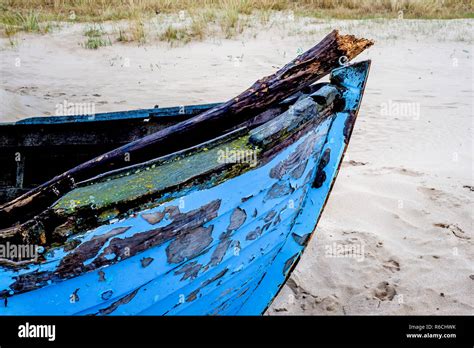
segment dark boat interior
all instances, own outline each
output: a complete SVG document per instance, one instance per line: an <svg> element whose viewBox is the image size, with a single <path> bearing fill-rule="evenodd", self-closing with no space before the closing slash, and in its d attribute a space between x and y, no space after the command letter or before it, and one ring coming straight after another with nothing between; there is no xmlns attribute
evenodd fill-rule
<svg viewBox="0 0 474 348"><path fill-rule="evenodd" d="M0 124L0 204L6 203L59 174L79 164L118 147L190 118L219 104L205 104L201 105L147 109L91 115L43 117L35 117L22 120L15 123L6 123Z"/></svg>

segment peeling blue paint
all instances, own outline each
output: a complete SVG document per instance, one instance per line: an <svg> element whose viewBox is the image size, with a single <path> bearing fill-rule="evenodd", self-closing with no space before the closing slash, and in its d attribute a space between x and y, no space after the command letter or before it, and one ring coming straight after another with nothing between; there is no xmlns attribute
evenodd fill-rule
<svg viewBox="0 0 474 348"><path fill-rule="evenodd" d="M103 225L74 238L81 242L77 248L99 237L105 237L113 229L124 228L105 241L89 260L85 260L83 264L90 264L110 246L113 240L124 240L137 234L170 225L173 220L168 214L154 225L141 215L162 212L167 207L177 206L182 214L191 212L214 200L219 202L216 217L208 220L201 226L209 230L209 242L195 255L190 252L170 263L166 252L173 240L169 240L112 264L66 279L56 279L37 289L14 295L8 298L8 306L0 306L0 315L216 315L261 315L277 294L304 250L309 236L313 234L339 169L362 97L370 65L368 61L333 70L332 82L344 87L345 109L322 122L317 128L308 130L300 139L282 150L267 163L241 175L205 189L197 187L181 191L182 196L171 198L168 202L112 223ZM63 259L75 250L66 251L61 247L49 253L45 262L15 271L4 267L0 267L0 289L8 289L15 277L43 272L55 274ZM300 145L311 139L312 149L302 161L301 176L286 172L281 175L273 175L272 169L290 157ZM270 194L274 185L286 185L292 189L282 194ZM318 173L318 166L325 171L324 180L315 188L313 183ZM103 257L112 260L120 256L110 253ZM319 165L324 155L325 166ZM214 262L217 254L219 262Z"/></svg>

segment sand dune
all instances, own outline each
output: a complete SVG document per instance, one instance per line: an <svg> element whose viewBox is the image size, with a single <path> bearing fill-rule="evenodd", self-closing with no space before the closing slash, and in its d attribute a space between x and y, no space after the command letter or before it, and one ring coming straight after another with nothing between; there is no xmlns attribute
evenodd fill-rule
<svg viewBox="0 0 474 348"><path fill-rule="evenodd" d="M251 29L236 40L214 39L173 48L164 43L152 42L143 46L115 44L93 51L80 47L83 29L80 25L70 26L47 36L23 35L17 48L6 48L8 44L3 38L1 55L0 122L12 121L28 116L55 115L56 105L64 102L95 103L96 112L211 102L224 101L246 88L257 79L270 73L318 41L332 28L376 39L376 45L358 58L373 60L366 93L344 163L315 235L297 268L266 314L474 314L474 262L473 210L474 206L473 154L473 20L437 21L322 21L299 19L291 23Z"/></svg>

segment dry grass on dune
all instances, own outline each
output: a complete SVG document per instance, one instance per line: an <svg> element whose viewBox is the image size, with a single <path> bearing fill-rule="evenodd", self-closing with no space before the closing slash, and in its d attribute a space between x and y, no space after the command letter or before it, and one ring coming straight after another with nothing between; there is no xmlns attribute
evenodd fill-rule
<svg viewBox="0 0 474 348"><path fill-rule="evenodd" d="M302 0L298 1L278 0L127 0L1 0L0 7L4 13L1 19L15 13L27 13L34 9L39 10L41 14L40 18L48 20L71 20L71 14L74 13L74 20L85 21L102 21L107 20L130 19L139 16L151 16L157 13L177 12L181 10L188 10L211 9L216 11L235 12L242 14L250 14L254 11L274 11L293 10L296 14L300 13L341 18L366 18L370 16L393 16L402 10L406 18L439 18L472 17L474 4L472 0Z"/></svg>
<svg viewBox="0 0 474 348"><path fill-rule="evenodd" d="M357 19L381 17L386 18L396 18L402 16L406 18L468 18L473 17L474 0L303 0L299 1L279 0L0 0L0 22L1 32L11 39L18 32L26 32L47 33L60 22L90 22L97 23L108 21L129 20L128 24L119 28L115 39L120 42L134 42L143 43L149 40L145 22L159 14L181 15L184 10L191 21L184 26L169 23L156 38L163 41L184 43L195 40L201 40L208 36L211 27L216 27L225 38L230 38L242 32L247 25L247 16L254 14L263 23L276 11L291 11L291 15L324 18L340 18ZM102 37L88 38L91 48L101 47Z"/></svg>

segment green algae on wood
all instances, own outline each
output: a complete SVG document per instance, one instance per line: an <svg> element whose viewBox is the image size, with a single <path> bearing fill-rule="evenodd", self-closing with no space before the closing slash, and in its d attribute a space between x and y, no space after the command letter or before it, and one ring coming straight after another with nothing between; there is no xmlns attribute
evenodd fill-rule
<svg viewBox="0 0 474 348"><path fill-rule="evenodd" d="M102 180L83 187L79 187L68 193L53 205L54 211L61 211L67 215L73 213L83 207L91 207L95 209L101 209L122 202L135 200L143 196L158 192L177 183L182 183L196 176L201 175L227 163L234 163L232 158L224 158L226 153L247 153L252 150L257 156L259 150L248 143L248 135L238 138L228 143L221 144L212 148L203 148L191 154L174 158L159 165L151 164L145 168L133 169L119 176L106 178Z"/></svg>

